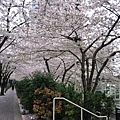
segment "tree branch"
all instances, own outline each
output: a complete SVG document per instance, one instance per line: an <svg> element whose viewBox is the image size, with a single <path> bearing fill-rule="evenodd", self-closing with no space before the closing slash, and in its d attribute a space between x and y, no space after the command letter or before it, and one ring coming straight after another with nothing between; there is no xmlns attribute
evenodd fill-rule
<svg viewBox="0 0 120 120"><path fill-rule="evenodd" d="M101 5L102 6L106 9L110 11L112 13L117 16L119 16L119 14L117 14L109 8L105 7L107 6Z"/></svg>
<svg viewBox="0 0 120 120"><path fill-rule="evenodd" d="M47 59L44 57L43 56L47 69L48 73L50 73L50 68L48 62L49 59Z"/></svg>
<svg viewBox="0 0 120 120"><path fill-rule="evenodd" d="M116 55L116 53L120 53L120 51L116 51L112 53L111 53L104 62L102 66L98 72L96 78L95 79L95 83L93 87L92 92L94 92L98 84L98 80L100 76L101 73L106 65L110 59L112 57Z"/></svg>
<svg viewBox="0 0 120 120"><path fill-rule="evenodd" d="M120 18L120 14L117 19L112 26L108 32L105 38L105 42L106 41L110 34L113 30L118 22Z"/></svg>
<svg viewBox="0 0 120 120"><path fill-rule="evenodd" d="M6 49L13 43L15 39L14 40L10 42L7 46L0 51L0 53L4 51Z"/></svg>
<svg viewBox="0 0 120 120"><path fill-rule="evenodd" d="M72 41L77 42L77 41L81 41L81 38L76 37L72 37L63 35L60 35Z"/></svg>
<svg viewBox="0 0 120 120"><path fill-rule="evenodd" d="M64 82L65 78L66 75L69 70L75 66L75 63L73 63L73 64L68 67L69 68L64 67L65 69L64 68L64 73L62 78L62 82Z"/></svg>
<svg viewBox="0 0 120 120"><path fill-rule="evenodd" d="M69 50L68 52L70 52L73 56L77 58L80 63L81 63L81 60L76 54Z"/></svg>
<svg viewBox="0 0 120 120"><path fill-rule="evenodd" d="M12 30L13 30L18 27L22 25L28 21L25 21L13 27L11 31L10 32L12 32Z"/></svg>
<svg viewBox="0 0 120 120"><path fill-rule="evenodd" d="M0 44L0 50L6 41L7 41L8 37L9 36L5 36L1 43Z"/></svg>
<svg viewBox="0 0 120 120"><path fill-rule="evenodd" d="M103 48L111 43L118 38L120 38L120 36L116 37L112 39L108 42L105 44L105 42L110 35L110 34L118 22L120 18L120 15L112 26L110 30L108 32L106 36L104 41L102 43L95 51L93 54L92 61L92 66L90 76L90 77L89 81L91 85L92 81L92 80L94 73L96 61L96 56L99 51Z"/></svg>
<svg viewBox="0 0 120 120"><path fill-rule="evenodd" d="M99 40L101 37L102 36L104 35L102 34L96 38L84 51L84 52L88 52L86 51L89 50L95 42Z"/></svg>

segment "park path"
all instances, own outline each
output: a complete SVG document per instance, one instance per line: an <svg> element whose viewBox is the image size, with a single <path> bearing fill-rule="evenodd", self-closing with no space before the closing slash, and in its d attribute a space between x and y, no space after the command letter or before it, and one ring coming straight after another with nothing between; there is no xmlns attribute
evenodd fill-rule
<svg viewBox="0 0 120 120"><path fill-rule="evenodd" d="M11 87L5 94L4 96L0 96L0 120L22 120L22 118L20 112L18 101L17 95L16 94L16 90L12 90Z"/></svg>

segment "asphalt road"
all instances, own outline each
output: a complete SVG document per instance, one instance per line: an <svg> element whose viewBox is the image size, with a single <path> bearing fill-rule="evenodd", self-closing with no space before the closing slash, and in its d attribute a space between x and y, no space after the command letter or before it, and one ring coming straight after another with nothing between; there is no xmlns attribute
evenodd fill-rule
<svg viewBox="0 0 120 120"><path fill-rule="evenodd" d="M22 120L22 118L20 112L19 105L18 104L18 100L16 95L16 91L15 90L11 90L11 87L6 93L4 96L0 96L0 120Z"/></svg>

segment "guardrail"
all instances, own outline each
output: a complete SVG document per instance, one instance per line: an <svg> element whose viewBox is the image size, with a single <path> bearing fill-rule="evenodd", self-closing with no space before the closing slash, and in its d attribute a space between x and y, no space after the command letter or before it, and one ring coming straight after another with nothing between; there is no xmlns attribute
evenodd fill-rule
<svg viewBox="0 0 120 120"><path fill-rule="evenodd" d="M64 100L79 108L81 109L81 120L83 120L83 111L85 111L94 116L100 119L101 118L106 118L106 120L108 120L108 117L106 116L99 116L86 109L82 107L67 99L63 97L55 97L53 100L53 120L55 120L55 100Z"/></svg>

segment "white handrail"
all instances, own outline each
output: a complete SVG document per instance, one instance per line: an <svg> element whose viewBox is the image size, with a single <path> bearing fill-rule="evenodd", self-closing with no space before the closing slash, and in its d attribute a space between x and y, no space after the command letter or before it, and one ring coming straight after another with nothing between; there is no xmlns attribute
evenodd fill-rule
<svg viewBox="0 0 120 120"><path fill-rule="evenodd" d="M53 120L55 120L55 100L64 100L68 102L81 109L81 120L83 120L83 110L98 118L106 118L106 120L108 120L108 117L106 116L99 116L95 114L84 108L78 105L67 99L63 97L55 97L53 100Z"/></svg>

